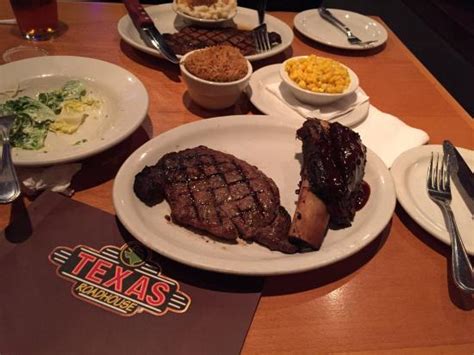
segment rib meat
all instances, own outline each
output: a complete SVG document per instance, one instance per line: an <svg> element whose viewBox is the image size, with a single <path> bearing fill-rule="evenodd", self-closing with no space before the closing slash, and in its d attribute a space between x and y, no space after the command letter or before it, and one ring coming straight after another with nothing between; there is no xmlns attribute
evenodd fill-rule
<svg viewBox="0 0 474 355"><path fill-rule="evenodd" d="M134 190L139 199L151 207L165 199L170 204L172 220L181 225L209 233L217 237L233 242L239 237L248 241L255 241L271 249L289 253L297 252L297 247L288 242L288 232L291 221L287 212L280 204L279 191L274 182L255 167L233 156L202 146L166 154L153 166L144 168L135 178Z"/></svg>
<svg viewBox="0 0 474 355"><path fill-rule="evenodd" d="M307 120L297 132L297 136L303 143L303 165L313 193L324 201L328 209L331 224L337 226L350 226L357 208L357 200L361 190L366 162L366 148L362 143L359 136L355 131L340 124L317 120Z"/></svg>
<svg viewBox="0 0 474 355"><path fill-rule="evenodd" d="M244 56L255 54L257 53L254 37L252 31L238 29L233 27L223 28L204 28L193 26L187 26L174 33L165 33L163 36L168 44L176 54L183 55L191 51L217 45L230 45L238 48ZM272 46L282 43L280 35L274 32L269 32L269 38Z"/></svg>
<svg viewBox="0 0 474 355"><path fill-rule="evenodd" d="M328 226L338 228L350 226L358 206L363 188L363 178L366 162L366 148L362 143L358 134L352 130L340 124L311 119L306 121L301 128L297 130L297 136L303 143L303 164L301 172L300 195L290 231L290 240L294 243L302 244L317 250L321 245Z"/></svg>

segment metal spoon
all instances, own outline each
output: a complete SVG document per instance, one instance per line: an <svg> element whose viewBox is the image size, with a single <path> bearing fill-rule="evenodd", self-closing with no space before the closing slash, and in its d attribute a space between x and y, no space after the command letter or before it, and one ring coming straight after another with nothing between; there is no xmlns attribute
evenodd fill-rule
<svg viewBox="0 0 474 355"><path fill-rule="evenodd" d="M0 169L0 203L10 203L16 199L20 194L20 186L11 157L11 149L9 139L9 132L10 128L16 116L11 115L0 117L0 135L2 143L2 157Z"/></svg>

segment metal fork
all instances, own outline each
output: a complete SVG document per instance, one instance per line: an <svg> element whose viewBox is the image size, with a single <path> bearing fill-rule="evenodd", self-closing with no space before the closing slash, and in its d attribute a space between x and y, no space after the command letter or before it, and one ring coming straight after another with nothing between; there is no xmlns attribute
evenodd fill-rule
<svg viewBox="0 0 474 355"><path fill-rule="evenodd" d="M0 117L0 136L2 144L2 157L0 169L0 203L9 203L15 200L20 195L20 186L11 157L11 150L9 140L9 131L16 116L10 115L6 116Z"/></svg>
<svg viewBox="0 0 474 355"><path fill-rule="evenodd" d="M371 43L378 42L375 40L363 41L356 36L352 33L351 29L333 15L330 11L323 7L319 7L318 9L320 16L324 19L329 22L344 33L346 34L349 43L355 45L367 46L368 48Z"/></svg>
<svg viewBox="0 0 474 355"><path fill-rule="evenodd" d="M467 254L462 240L459 234L453 213L450 207L451 200L450 177L449 157L445 154L440 165L439 160L439 154L437 154L435 166L434 164L434 156L432 152L430 162L427 173L427 191L430 198L441 208L450 237L452 246L452 272L454 281L458 288L466 292L474 293L474 280L473 269Z"/></svg>
<svg viewBox="0 0 474 355"><path fill-rule="evenodd" d="M264 23L265 17L265 12L267 4L267 0L259 0L257 7L259 26L254 29L253 33L256 46L257 52L263 52L271 50L271 44L268 33L266 24Z"/></svg>

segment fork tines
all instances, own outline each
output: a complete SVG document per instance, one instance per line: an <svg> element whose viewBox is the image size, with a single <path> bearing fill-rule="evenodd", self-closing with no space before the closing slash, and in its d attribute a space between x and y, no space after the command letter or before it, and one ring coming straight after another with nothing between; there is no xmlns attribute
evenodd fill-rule
<svg viewBox="0 0 474 355"><path fill-rule="evenodd" d="M265 22L254 29L253 31L257 52L263 52L271 50L271 44L266 25Z"/></svg>
<svg viewBox="0 0 474 355"><path fill-rule="evenodd" d="M439 153L437 153L436 158L436 164L437 165L433 166L434 160L434 155L432 151L431 155L430 164L427 173L427 183L429 188L444 191L450 191L450 178L448 172L448 162L449 156L445 155L442 157L441 168L439 165Z"/></svg>

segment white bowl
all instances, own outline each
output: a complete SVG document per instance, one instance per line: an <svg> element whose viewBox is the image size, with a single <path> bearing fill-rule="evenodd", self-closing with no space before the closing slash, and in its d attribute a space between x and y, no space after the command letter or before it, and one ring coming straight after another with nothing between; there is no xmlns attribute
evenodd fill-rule
<svg viewBox="0 0 474 355"><path fill-rule="evenodd" d="M248 71L246 75L242 78L238 80L230 82L215 82L202 79L192 74L185 68L184 63L187 57L196 51L191 51L183 56L180 61L180 68L184 82L186 83L189 95L194 102L206 109L217 110L227 108L235 104L239 99L242 93L246 87L252 74L252 64L246 59Z"/></svg>
<svg viewBox="0 0 474 355"><path fill-rule="evenodd" d="M185 13L179 9L176 0L172 4L172 8L175 13L180 16L188 23L192 24L201 25L207 27L207 26L214 27L213 25L220 25L228 21L230 21L236 16L237 12L237 7L232 11L227 18L211 19L202 18L193 16Z"/></svg>
<svg viewBox="0 0 474 355"><path fill-rule="evenodd" d="M295 97L302 102L314 105L325 105L336 101L354 92L359 86L359 80L357 75L350 68L339 62L344 67L348 70L350 81L348 88L341 93L319 93L304 89L298 86L288 75L285 69L286 63L291 60L309 57L307 56L299 56L290 58L283 62L280 67L280 76L284 83Z"/></svg>

